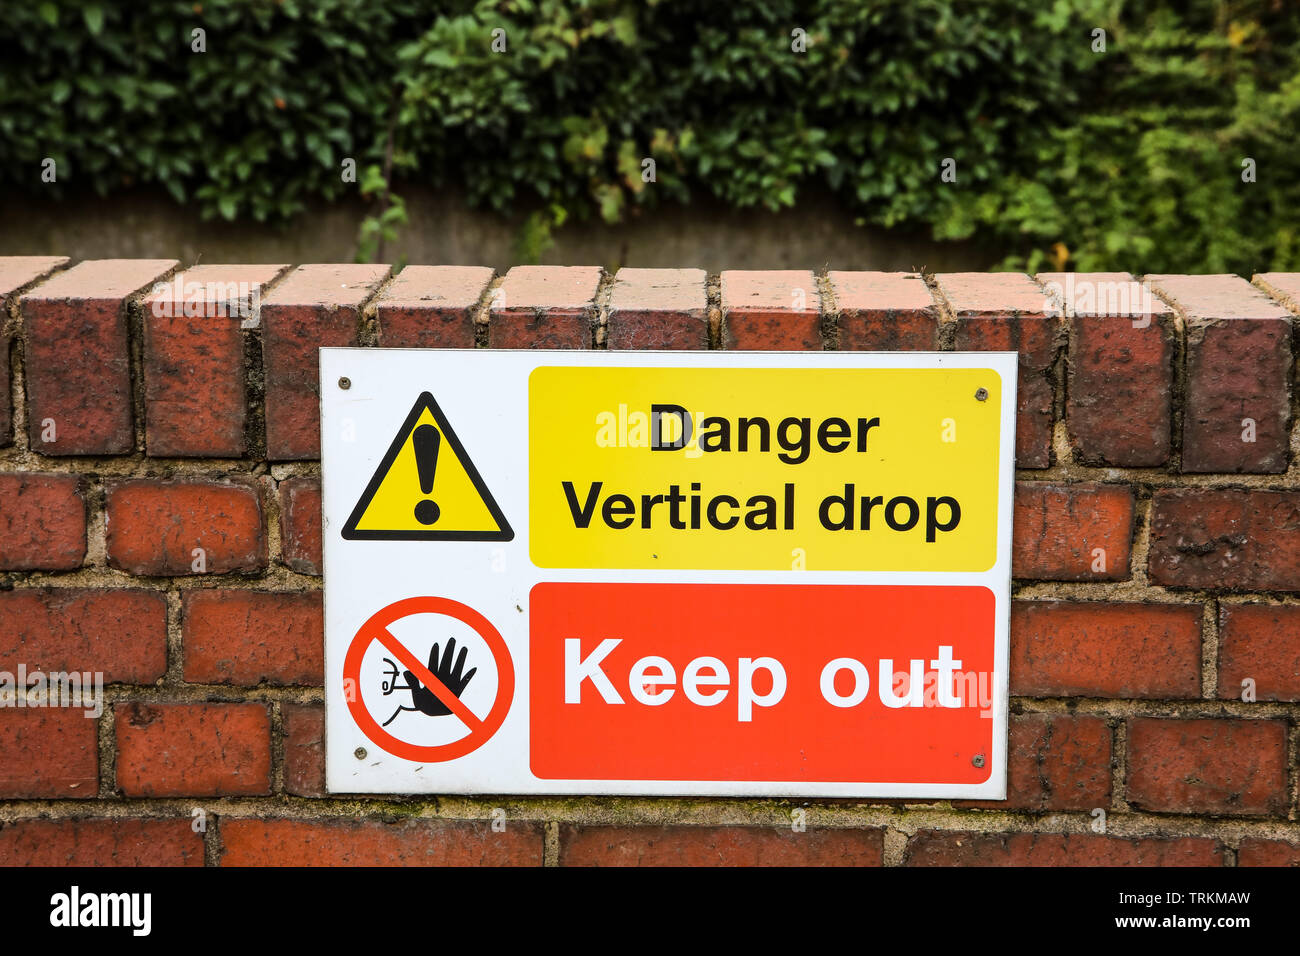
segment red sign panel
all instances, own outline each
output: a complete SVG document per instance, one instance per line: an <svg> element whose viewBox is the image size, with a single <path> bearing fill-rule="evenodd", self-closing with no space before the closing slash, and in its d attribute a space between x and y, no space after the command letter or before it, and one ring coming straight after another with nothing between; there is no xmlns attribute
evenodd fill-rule
<svg viewBox="0 0 1300 956"><path fill-rule="evenodd" d="M619 780L979 784L991 776L996 689L993 685L995 594L981 586L539 583L530 599L530 765L537 778L560 780Z"/></svg>

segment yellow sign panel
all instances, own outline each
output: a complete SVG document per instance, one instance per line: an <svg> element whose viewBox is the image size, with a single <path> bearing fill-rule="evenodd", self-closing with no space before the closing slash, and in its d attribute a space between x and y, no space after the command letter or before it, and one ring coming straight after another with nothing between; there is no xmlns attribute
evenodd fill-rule
<svg viewBox="0 0 1300 956"><path fill-rule="evenodd" d="M529 379L530 499L530 553L539 568L585 568L985 572L994 565L997 551L1001 377L992 369L582 367L552 366L535 368Z"/></svg>
<svg viewBox="0 0 1300 956"><path fill-rule="evenodd" d="M511 540L514 533L431 393L421 393L357 503L341 534L344 539L407 540Z"/></svg>

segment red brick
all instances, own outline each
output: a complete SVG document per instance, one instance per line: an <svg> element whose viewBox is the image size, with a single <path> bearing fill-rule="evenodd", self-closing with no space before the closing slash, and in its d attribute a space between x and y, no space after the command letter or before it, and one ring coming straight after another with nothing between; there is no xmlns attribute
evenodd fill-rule
<svg viewBox="0 0 1300 956"><path fill-rule="evenodd" d="M0 633L6 636L0 647L0 671L15 672L19 664L49 672L101 672L106 683L148 684L162 677L166 669L166 599L163 593L134 589L64 588L18 589L0 593Z"/></svg>
<svg viewBox="0 0 1300 956"><path fill-rule="evenodd" d="M252 483L226 484L204 481L165 481L138 479L118 483L108 490L106 512L108 561L110 566L143 575L180 575L258 570L267 566L267 547L261 503L257 488ZM194 549L204 549L205 572L194 571Z"/></svg>
<svg viewBox="0 0 1300 956"><path fill-rule="evenodd" d="M1157 812L1238 815L1284 815L1286 808L1287 763L1286 746L1287 723L1280 720L1131 718L1128 725L1128 763L1127 800L1134 808Z"/></svg>
<svg viewBox="0 0 1300 956"><path fill-rule="evenodd" d="M201 265L178 274L170 282L157 286L143 301L146 450L150 456L237 457L244 455L247 417L243 327L255 321L263 289L288 267L281 265Z"/></svg>
<svg viewBox="0 0 1300 956"><path fill-rule="evenodd" d="M82 566L86 550L86 527L85 504L79 477L72 475L20 473L0 474L0 570L71 570Z"/></svg>
<svg viewBox="0 0 1300 956"><path fill-rule="evenodd" d="M824 347L821 331L821 295L813 272L801 270L732 270L721 273L722 343L725 348L739 350L820 350Z"/></svg>
<svg viewBox="0 0 1300 956"><path fill-rule="evenodd" d="M184 676L186 682L255 686L259 683L320 686L323 682L323 611L321 591L294 593L215 589L186 590L183 602Z"/></svg>
<svg viewBox="0 0 1300 956"><path fill-rule="evenodd" d="M543 842L541 829L534 823L507 821L505 831L494 832L487 822L408 820L391 824L364 820L228 819L222 821L223 866L541 866Z"/></svg>
<svg viewBox="0 0 1300 956"><path fill-rule="evenodd" d="M1243 691L1242 682L1248 678L1254 680L1256 700L1300 702L1300 605L1219 604L1219 628L1218 695L1224 699L1240 699Z"/></svg>
<svg viewBox="0 0 1300 956"><path fill-rule="evenodd" d="M1185 866L1223 866L1223 849L1215 840L1195 837L1171 838L1129 838L1096 834L1012 833L980 833L930 830L919 832L909 840L904 859L906 866L1135 866L1158 867Z"/></svg>
<svg viewBox="0 0 1300 956"><path fill-rule="evenodd" d="M938 350L939 311L924 280L916 273L859 272L832 271L828 276L835 303L839 350Z"/></svg>
<svg viewBox="0 0 1300 956"><path fill-rule="evenodd" d="M600 267L516 266L510 269L501 285L493 294L489 319L489 345L494 348L584 349L592 347L592 322L595 316L595 300L602 274Z"/></svg>
<svg viewBox="0 0 1300 956"><path fill-rule="evenodd" d="M1016 444L1016 466L1022 468L1050 467L1054 386L1051 374L1056 355L1059 320L1048 312L1055 310L1044 291L1026 275L1015 273L955 273L935 277L956 321L955 348L960 351L1016 351L1019 355L1019 373Z"/></svg>
<svg viewBox="0 0 1300 956"><path fill-rule="evenodd" d="M162 819L104 818L48 820L20 820L0 829L0 866L72 866L83 867L202 866L204 861L203 834L192 831L191 818Z"/></svg>
<svg viewBox="0 0 1300 956"><path fill-rule="evenodd" d="M322 574L322 524L320 483L316 479L291 477L279 483L281 548L284 563L291 569L300 573L318 576Z"/></svg>
<svg viewBox="0 0 1300 956"><path fill-rule="evenodd" d="M1273 272L1254 275L1253 284L1262 290L1268 295L1281 303L1292 313L1300 313L1300 273L1288 273Z"/></svg>
<svg viewBox="0 0 1300 956"><path fill-rule="evenodd" d="M1097 807L1109 808L1111 804L1111 731L1103 719L1091 716L1035 714L1012 715L1010 722L1007 800L969 801L956 802L955 806L1007 810L1090 810Z"/></svg>
<svg viewBox="0 0 1300 956"><path fill-rule="evenodd" d="M159 704L123 703L114 707L117 750L117 785L124 795L148 797L266 795L270 790L270 722L266 705L256 703Z"/></svg>
<svg viewBox="0 0 1300 956"><path fill-rule="evenodd" d="M1241 841L1238 851L1238 866L1300 867L1300 842L1246 838Z"/></svg>
<svg viewBox="0 0 1300 956"><path fill-rule="evenodd" d="M376 302L379 346L394 348L473 348L475 343L474 313L494 276L493 270L485 267L450 266L407 266L380 295Z"/></svg>
<svg viewBox="0 0 1300 956"><path fill-rule="evenodd" d="M880 829L811 828L798 834L787 828L732 826L581 826L565 824L560 829L560 864L567 866L881 866L883 857L883 835Z"/></svg>
<svg viewBox="0 0 1300 956"><path fill-rule="evenodd" d="M1291 591L1300 590L1300 492L1191 488L1158 490L1153 497L1148 572L1153 583L1171 587Z"/></svg>
<svg viewBox="0 0 1300 956"><path fill-rule="evenodd" d="M10 297L32 283L67 265L70 260L65 256L0 256L0 312L7 313Z"/></svg>
<svg viewBox="0 0 1300 956"><path fill-rule="evenodd" d="M1262 291L1243 278L1233 274L1193 275L1152 274L1144 277L1144 281L1169 302L1188 319L1197 322L1213 322L1227 319L1284 318L1288 314Z"/></svg>
<svg viewBox="0 0 1300 956"><path fill-rule="evenodd" d="M324 708L319 705L284 704L281 708L284 737L284 789L290 794L309 797L326 796L324 756Z"/></svg>
<svg viewBox="0 0 1300 956"><path fill-rule="evenodd" d="M1015 487L1013 526L1013 576L1022 579L1075 581L1112 581L1128 579L1135 504L1133 490L1125 485L1070 484L1018 482Z"/></svg>
<svg viewBox="0 0 1300 956"><path fill-rule="evenodd" d="M1182 471L1187 472L1231 472L1280 473L1287 469L1290 370L1292 365L1290 315L1247 281L1232 275L1176 276L1147 276L1147 281L1182 312L1186 327L1186 366L1187 392L1183 423ZM1244 419L1255 421L1255 442L1243 441Z"/></svg>
<svg viewBox="0 0 1300 956"><path fill-rule="evenodd" d="M0 258L0 448L12 444L12 421L10 363L10 337L8 333L8 323L11 302L17 300L17 295L23 288L53 271L66 265L69 259L59 256L10 256Z"/></svg>
<svg viewBox="0 0 1300 956"><path fill-rule="evenodd" d="M1040 601L1012 601L1010 693L1021 697L1097 697L1166 699L1200 697L1202 611L1198 605Z"/></svg>
<svg viewBox="0 0 1300 956"><path fill-rule="evenodd" d="M41 284L21 298L25 341L24 364L27 380L28 423L31 448L45 455L108 455L129 453L134 447L130 367L126 307L129 298L177 266L176 260L98 260L83 262ZM49 420L53 421L53 441L42 440Z"/></svg>
<svg viewBox="0 0 1300 956"><path fill-rule="evenodd" d="M707 349L709 334L707 308L706 273L698 269L622 268L618 273L613 287L607 321L607 344L609 349Z"/></svg>
<svg viewBox="0 0 1300 956"><path fill-rule="evenodd" d="M369 264L312 264L300 266L281 282L264 301L261 313L266 394L265 399L267 457L275 461L319 458L319 379L318 350L322 347L358 346L362 307L389 274L390 266Z"/></svg>
<svg viewBox="0 0 1300 956"><path fill-rule="evenodd" d="M0 709L0 799L94 798L98 791L98 763L97 720L78 707L62 708L21 709L8 707Z"/></svg>
<svg viewBox="0 0 1300 956"><path fill-rule="evenodd" d="M1077 460L1085 464L1132 467L1164 465L1170 458L1175 331L1173 312L1128 273L1041 273L1037 277L1061 306L1069 324L1068 373L1066 421Z"/></svg>

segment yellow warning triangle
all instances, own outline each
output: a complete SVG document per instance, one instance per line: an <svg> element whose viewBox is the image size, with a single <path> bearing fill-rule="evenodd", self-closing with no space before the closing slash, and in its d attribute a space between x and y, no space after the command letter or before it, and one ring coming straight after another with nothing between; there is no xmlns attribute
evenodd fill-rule
<svg viewBox="0 0 1300 956"><path fill-rule="evenodd" d="M342 538L354 540L511 540L514 532L431 394L427 392L419 396L342 530Z"/></svg>

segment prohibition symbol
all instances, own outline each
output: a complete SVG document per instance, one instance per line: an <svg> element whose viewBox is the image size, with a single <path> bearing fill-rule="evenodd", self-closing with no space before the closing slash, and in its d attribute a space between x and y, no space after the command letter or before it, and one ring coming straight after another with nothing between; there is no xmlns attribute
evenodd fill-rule
<svg viewBox="0 0 1300 956"><path fill-rule="evenodd" d="M371 741L389 753L411 761L440 762L459 758L482 746L501 726L512 702L514 689L514 670L509 650L496 628L477 611L459 602L442 597L420 596L394 602L374 614L361 626L348 648L343 665L344 690L349 710L356 724ZM497 684L495 698L486 716L481 717L468 707L453 690L391 632L390 627L404 618L422 614L444 615L469 627L486 643L496 668ZM404 740L389 731L376 720L365 700L361 678L362 661L371 645L377 642L421 685L414 690L428 699L427 690L437 699L429 702L442 714L450 714L469 730L465 736L446 744L426 745ZM451 647L446 656L450 667ZM446 668L438 668L445 677Z"/></svg>

